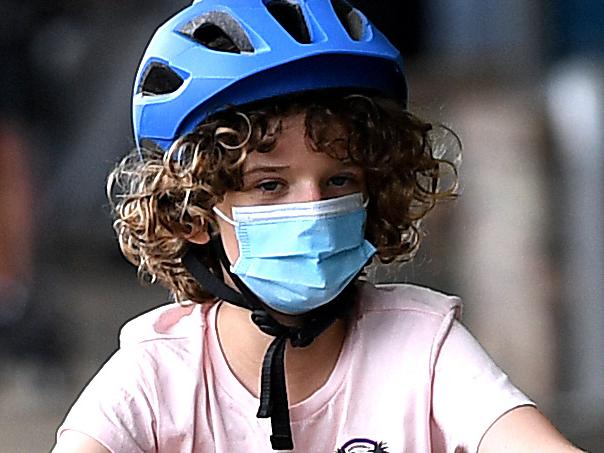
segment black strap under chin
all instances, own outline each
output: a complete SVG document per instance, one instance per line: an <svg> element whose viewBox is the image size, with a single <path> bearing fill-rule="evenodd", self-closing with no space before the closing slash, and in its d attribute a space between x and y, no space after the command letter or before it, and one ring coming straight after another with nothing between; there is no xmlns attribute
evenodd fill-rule
<svg viewBox="0 0 604 453"><path fill-rule="evenodd" d="M273 450L292 450L293 446L284 365L286 343L289 340L293 347L306 347L339 317L343 315L352 304L354 285L349 285L335 300L323 307L319 308L304 316L302 325L294 327L286 326L280 323L271 316L263 302L243 283L239 277L230 271L230 263L222 245L220 238L212 239L212 246L224 268L239 291L233 290L219 277L210 271L202 261L198 246L192 246L183 258L183 263L189 271L208 292L221 299L252 311L251 318L262 332L275 337L269 346L264 356L261 375L260 406L257 414L258 418L271 418L272 435L270 439Z"/></svg>
<svg viewBox="0 0 604 453"><path fill-rule="evenodd" d="M273 340L266 352L263 361L261 380L260 404L257 414L257 418L271 418L271 422L272 434L270 439L273 450L293 450L293 444L290 421L284 365L285 349L288 339L286 335L280 335Z"/></svg>
<svg viewBox="0 0 604 453"><path fill-rule="evenodd" d="M232 303L243 308L250 308L241 294L225 284L223 280L212 273L201 260L199 255L193 250L191 250L182 257L182 261L186 268L195 278L209 293L218 298Z"/></svg>

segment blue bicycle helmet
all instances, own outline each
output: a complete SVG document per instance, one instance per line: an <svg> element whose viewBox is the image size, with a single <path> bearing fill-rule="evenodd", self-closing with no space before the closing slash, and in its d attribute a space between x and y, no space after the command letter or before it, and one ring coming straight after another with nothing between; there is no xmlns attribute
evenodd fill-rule
<svg viewBox="0 0 604 453"><path fill-rule="evenodd" d="M355 89L361 92L381 94L393 98L406 106L407 90L400 54L363 14L343 0L198 0L174 16L156 31L145 52L136 77L133 100L133 120L136 144L149 139L165 150L180 136L191 131L209 115L230 105L239 105L283 95L308 91L335 88Z"/></svg>

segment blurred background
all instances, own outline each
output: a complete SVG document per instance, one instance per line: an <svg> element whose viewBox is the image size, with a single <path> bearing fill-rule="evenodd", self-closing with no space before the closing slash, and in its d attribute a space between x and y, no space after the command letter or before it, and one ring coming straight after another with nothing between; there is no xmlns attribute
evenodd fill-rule
<svg viewBox="0 0 604 453"><path fill-rule="evenodd" d="M426 224L427 234L423 248L413 263L376 271L378 279L426 284L464 297L464 321L496 361L570 439L586 450L604 451L604 157L604 2L597 0L408 0L400 1L360 0L351 2L365 12L401 50L406 60L411 89L411 109L421 116L451 126L464 143L460 199L436 209ZM113 235L103 182L112 165L131 148L130 94L137 63L155 26L190 2L171 0L19 0L0 0L0 54L2 58L0 109L0 434L3 453L47 451L52 447L57 426L85 383L116 348L119 327L134 315L168 301L163 289L138 285L134 268L121 257Z"/></svg>

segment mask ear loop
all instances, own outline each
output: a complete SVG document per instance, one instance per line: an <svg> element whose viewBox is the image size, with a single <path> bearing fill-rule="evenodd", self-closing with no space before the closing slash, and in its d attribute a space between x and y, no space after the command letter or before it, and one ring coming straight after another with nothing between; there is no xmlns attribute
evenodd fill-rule
<svg viewBox="0 0 604 453"><path fill-rule="evenodd" d="M237 226L237 222L230 218L218 208L214 205L211 210L223 220L233 226Z"/></svg>
<svg viewBox="0 0 604 453"><path fill-rule="evenodd" d="M369 196L367 196L367 198L363 201L363 205L362 205L364 209L368 209L367 208L369 204L370 200Z"/></svg>

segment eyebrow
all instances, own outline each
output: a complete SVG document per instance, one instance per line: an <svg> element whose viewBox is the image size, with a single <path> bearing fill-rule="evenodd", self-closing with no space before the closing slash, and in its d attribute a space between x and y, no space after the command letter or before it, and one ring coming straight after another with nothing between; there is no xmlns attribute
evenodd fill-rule
<svg viewBox="0 0 604 453"><path fill-rule="evenodd" d="M257 173L277 173L282 170L286 170L291 167L288 165L276 165L258 164L260 165L250 167L243 172L243 176L248 177ZM350 160L343 160L345 161L340 161L341 165L341 169L355 169L360 168L359 164L355 163Z"/></svg>
<svg viewBox="0 0 604 453"><path fill-rule="evenodd" d="M246 175L250 175L255 173L270 172L277 172L280 170L284 170L290 168L288 165L259 165L261 166L252 167L249 169L245 170L243 174Z"/></svg>

